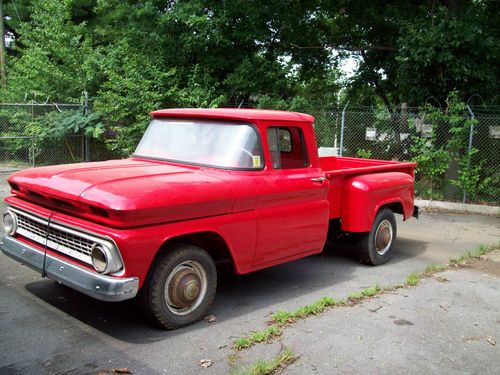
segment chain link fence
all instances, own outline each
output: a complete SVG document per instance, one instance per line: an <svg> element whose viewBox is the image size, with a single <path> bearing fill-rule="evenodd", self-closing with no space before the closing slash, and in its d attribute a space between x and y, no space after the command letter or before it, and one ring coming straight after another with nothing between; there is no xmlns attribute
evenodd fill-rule
<svg viewBox="0 0 500 375"><path fill-rule="evenodd" d="M62 104L14 103L0 103L0 169L13 169L58 164L83 162L84 158L84 137L80 134L57 136L51 135L45 132L48 123L55 114L67 111L83 111L83 106L76 104Z"/></svg>
<svg viewBox="0 0 500 375"><path fill-rule="evenodd" d="M431 115L418 108L377 109L348 105L344 107L324 108L311 108L308 112L316 116L315 126L320 156L342 156L401 161L417 161L416 187L417 195L422 198L500 205L500 111L494 110L471 108L463 113L460 126L452 125L456 118L450 122L443 121L442 116Z"/></svg>
<svg viewBox="0 0 500 375"><path fill-rule="evenodd" d="M457 201L472 203L500 205L500 111L498 107L489 108L485 106L473 108L467 106L452 116L448 113L448 109L412 108L403 105L396 108L378 108L347 104L343 106L330 106L323 103L306 108L300 110L315 116L315 129L320 156L342 156L401 161L417 161L415 192L420 198ZM252 108L259 106L257 102L245 100L231 100L223 106L241 108Z"/></svg>
<svg viewBox="0 0 500 375"><path fill-rule="evenodd" d="M470 170L478 170L478 178L489 186L485 194L480 194L475 201L480 202L483 200L500 206L500 111L479 110L475 109L474 112L475 122L473 131L471 137L471 146L473 150L477 150L471 161Z"/></svg>
<svg viewBox="0 0 500 375"><path fill-rule="evenodd" d="M437 120L421 109L402 107L394 109L362 107L349 104L343 107L329 107L324 105L310 108L304 111L315 116L315 126L320 156L343 156L402 161L419 161L416 177L416 189L418 197L425 198L500 205L500 110L483 108L469 108L458 118L464 121L458 134L452 124ZM43 132L48 121L54 121L54 114L70 111L84 111L83 106L72 104L46 104L24 103L20 104L0 104L0 168L4 169L82 162L86 158L95 161L113 158L113 153L107 150L102 140L87 140L87 149L83 134L51 136ZM236 103L238 107L252 107L247 103Z"/></svg>

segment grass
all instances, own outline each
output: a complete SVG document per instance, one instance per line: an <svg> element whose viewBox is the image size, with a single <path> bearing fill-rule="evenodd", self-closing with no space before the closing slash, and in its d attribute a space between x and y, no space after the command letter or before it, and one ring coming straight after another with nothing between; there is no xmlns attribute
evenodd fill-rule
<svg viewBox="0 0 500 375"><path fill-rule="evenodd" d="M252 332L252 333L246 336L243 336L234 341L234 345L235 349L240 350L251 347L257 343L270 341L270 339L281 335L281 328L275 325L272 325L265 329L266 330Z"/></svg>
<svg viewBox="0 0 500 375"><path fill-rule="evenodd" d="M498 244L490 246L482 245L481 245L477 248L475 252L475 256L478 257L482 256L500 247L500 241Z"/></svg>
<svg viewBox="0 0 500 375"><path fill-rule="evenodd" d="M419 273L413 272L407 276L406 285L411 286L415 286L420 282L420 278L421 276Z"/></svg>
<svg viewBox="0 0 500 375"><path fill-rule="evenodd" d="M291 311L281 310L271 315L271 321L279 325L283 325L289 323L294 323L298 319L302 319L308 316L315 315L319 314L329 307L341 305L346 303L343 301L337 300L331 297L324 297L308 305L300 307L298 309Z"/></svg>
<svg viewBox="0 0 500 375"><path fill-rule="evenodd" d="M311 304L300 307L292 311L280 310L272 314L270 318L271 322L281 325L289 324L293 323L297 320L306 318L312 315L317 315L329 308L344 306L348 304L348 302L357 302L365 298L372 297L379 293L382 289L378 283L372 286L350 294L347 299L337 299L326 296L316 301Z"/></svg>
<svg viewBox="0 0 500 375"><path fill-rule="evenodd" d="M378 283L370 287L365 288L359 291L350 293L347 298L346 302L358 302L366 298L372 297L378 294L383 290Z"/></svg>
<svg viewBox="0 0 500 375"><path fill-rule="evenodd" d="M500 246L500 243L495 245L489 246L481 245L476 249L472 251L468 251L463 255L457 258L453 258L449 260L450 265L462 265L472 260L477 259Z"/></svg>
<svg viewBox="0 0 500 375"><path fill-rule="evenodd" d="M377 295L382 289L378 283L373 286L366 288L365 288L361 290L361 294L364 298L369 297L371 297Z"/></svg>
<svg viewBox="0 0 500 375"><path fill-rule="evenodd" d="M234 348L239 351L250 347L258 343L267 342L276 337L281 335L283 326L295 323L297 320L306 318L313 315L317 315L329 308L343 306L353 302L357 303L362 300L377 295L382 289L378 283L370 287L362 289L361 291L350 294L347 299L336 299L326 296L310 304L298 308L292 311L280 310L270 315L270 321L271 325L265 329L260 331L254 331L248 335L242 336L234 341Z"/></svg>
<svg viewBox="0 0 500 375"><path fill-rule="evenodd" d="M240 357L238 352L234 353L233 353L228 356L228 364L230 368L234 368L236 365Z"/></svg>
<svg viewBox="0 0 500 375"><path fill-rule="evenodd" d="M473 251L469 251L460 257L450 259L449 263L445 264L432 264L426 267L423 272L412 272L407 277L406 282L386 287L381 287L378 283L372 286L349 294L346 299L337 299L326 296L310 304L303 306L291 311L285 310L280 310L270 315L270 321L271 325L262 331L253 332L248 335L240 337L234 341L234 348L237 350L242 350L250 347L258 343L267 342L281 335L284 327L291 324L294 324L297 320L306 318L313 315L317 315L328 309L343 306L351 306L371 297L387 292L402 288L416 286L420 282L423 277L429 277L436 273L449 269L453 266L462 266L472 260L477 259L491 251L500 248L500 243L490 246L486 246L482 245Z"/></svg>
<svg viewBox="0 0 500 375"><path fill-rule="evenodd" d="M472 259L473 255L473 253L469 251L459 257L455 258L451 258L449 262L451 265L455 265L462 264Z"/></svg>
<svg viewBox="0 0 500 375"><path fill-rule="evenodd" d="M258 360L249 367L236 370L233 374L238 375L264 375L271 374L276 372L276 370L281 369L294 362L297 357L293 352L286 348L284 348L278 355L271 360L268 361L264 360Z"/></svg>
<svg viewBox="0 0 500 375"><path fill-rule="evenodd" d="M424 272L424 274L429 275L446 270L448 267L448 265L446 264L432 264L428 266L427 266Z"/></svg>

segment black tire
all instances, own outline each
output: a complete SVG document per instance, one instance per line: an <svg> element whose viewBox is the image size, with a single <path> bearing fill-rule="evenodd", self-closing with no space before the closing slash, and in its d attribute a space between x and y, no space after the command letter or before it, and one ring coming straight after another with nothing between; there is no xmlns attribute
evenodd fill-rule
<svg viewBox="0 0 500 375"><path fill-rule="evenodd" d="M385 263L390 259L393 254L397 231L396 221L394 213L388 208L382 208L377 214L375 218L370 232L364 233L360 236L360 242L358 246L358 257L361 263L373 265L380 265Z"/></svg>
<svg viewBox="0 0 500 375"><path fill-rule="evenodd" d="M152 267L139 296L140 300L149 315L165 328L171 330L194 323L203 317L212 303L215 295L217 282L217 272L213 259L206 251L193 245L181 244L165 250L165 251Z"/></svg>

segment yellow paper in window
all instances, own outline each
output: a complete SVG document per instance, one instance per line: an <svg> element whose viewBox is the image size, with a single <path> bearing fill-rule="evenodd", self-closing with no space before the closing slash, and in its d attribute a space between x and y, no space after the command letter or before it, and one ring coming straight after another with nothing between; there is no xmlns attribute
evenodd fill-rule
<svg viewBox="0 0 500 375"><path fill-rule="evenodd" d="M256 155L258 156L252 156L253 167L256 168L261 167L261 160L260 156Z"/></svg>

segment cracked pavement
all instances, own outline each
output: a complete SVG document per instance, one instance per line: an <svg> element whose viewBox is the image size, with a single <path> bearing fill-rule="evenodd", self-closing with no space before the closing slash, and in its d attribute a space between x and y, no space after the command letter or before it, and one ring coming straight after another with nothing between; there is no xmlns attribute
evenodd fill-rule
<svg viewBox="0 0 500 375"><path fill-rule="evenodd" d="M386 293L351 307L343 307L300 321L284 330L282 337L276 342L258 345L243 356L243 361L249 363L257 356L267 358L279 352L284 346L299 354L300 358L285 369L283 374L389 374L400 373L421 374L490 374L497 373L500 363L500 329L500 251L495 251L484 260L472 262L472 267L460 268L438 273L432 277L422 279L418 286Z"/></svg>

